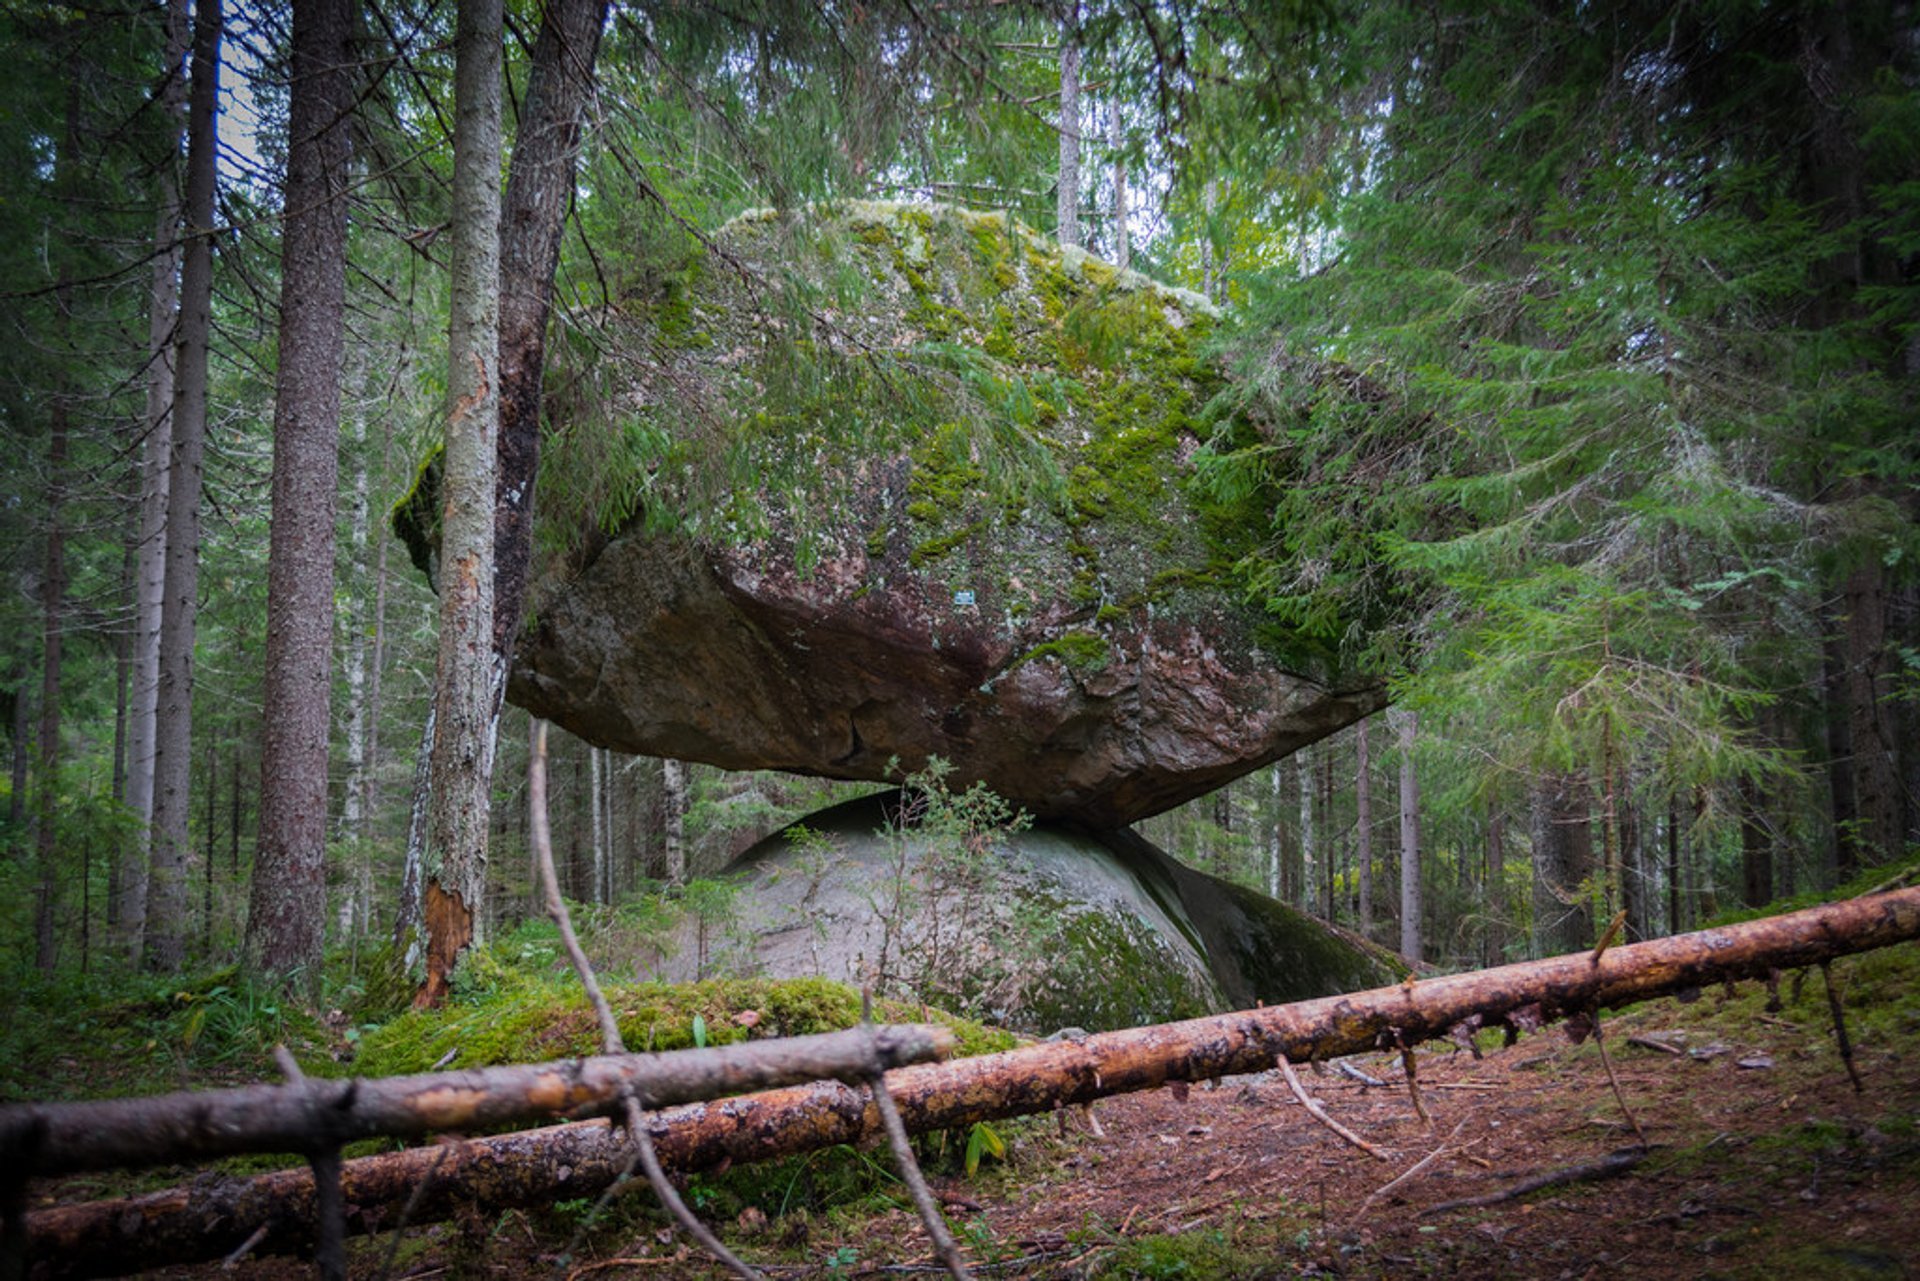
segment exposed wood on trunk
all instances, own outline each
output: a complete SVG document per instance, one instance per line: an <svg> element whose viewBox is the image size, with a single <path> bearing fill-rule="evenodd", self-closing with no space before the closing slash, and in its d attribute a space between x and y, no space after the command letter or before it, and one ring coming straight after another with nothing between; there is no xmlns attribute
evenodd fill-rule
<svg viewBox="0 0 1920 1281"><path fill-rule="evenodd" d="M1920 887L1718 929L1611 948L1595 963L1591 951L1318 1000L1032 1046L996 1055L899 1069L887 1081L909 1129L920 1133L1091 1101L1099 1097L1269 1068L1281 1055L1299 1063L1440 1037L1473 1014L1492 1024L1519 1010L1546 1020L1796 967L1920 938ZM217 1257L261 1229L260 1250L301 1250L311 1239L312 1176L302 1168L244 1180L207 1181L139 1197L48 1209L28 1216L29 1241L36 1255L68 1271L97 1271ZM428 1222L466 1206L486 1212L553 1199L591 1195L626 1169L630 1148L611 1126L599 1120L365 1158L344 1165L345 1200L359 1209L353 1231L390 1227L411 1202L411 1223ZM880 1125L865 1091L825 1082L655 1113L650 1124L663 1164L693 1171L874 1138Z"/></svg>

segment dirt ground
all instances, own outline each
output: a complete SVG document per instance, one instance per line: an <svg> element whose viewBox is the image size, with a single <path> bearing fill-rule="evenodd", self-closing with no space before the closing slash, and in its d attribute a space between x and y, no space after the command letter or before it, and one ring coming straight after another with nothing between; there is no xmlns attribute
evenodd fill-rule
<svg viewBox="0 0 1920 1281"><path fill-rule="evenodd" d="M1817 973L1784 1008L1768 1013L1756 988L1731 1003L1715 992L1687 1005L1665 1000L1607 1020L1604 1031L1620 1092L1649 1144L1642 1152L1593 1039L1575 1045L1561 1026L1476 1057L1445 1043L1421 1048L1416 1069L1427 1120L1418 1116L1398 1058L1376 1054L1297 1073L1302 1087L1376 1153L1361 1150L1312 1117L1279 1072L1107 1100L1096 1105L1097 1137L1078 1113L997 1127L1008 1153L969 1178L955 1171L933 1177L965 1253L980 1275L1029 1277L1920 1277L1920 1026L1855 1034L1864 1094L1849 1084ZM432 1226L352 1246L352 1274L369 1277L703 1277L723 1274L666 1224L644 1191L618 1202L580 1233L581 1204L480 1223ZM877 1277L937 1273L926 1237L883 1169L884 1155L837 1150L810 1157L806 1177L864 1162L873 1171L864 1193L788 1211L802 1168L689 1182L687 1193L729 1244L771 1277ZM275 1278L312 1275L292 1260L251 1260L221 1275ZM1558 1173L1570 1177L1503 1200L1527 1182Z"/></svg>

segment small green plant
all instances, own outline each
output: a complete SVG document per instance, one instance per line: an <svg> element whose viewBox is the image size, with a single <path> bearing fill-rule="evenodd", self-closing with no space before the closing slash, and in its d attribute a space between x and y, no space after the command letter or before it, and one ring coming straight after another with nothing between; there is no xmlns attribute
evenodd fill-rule
<svg viewBox="0 0 1920 1281"><path fill-rule="evenodd" d="M990 1124L983 1121L974 1123L970 1129L964 1157L964 1168L969 1179L975 1177L983 1157L989 1156L1004 1161L1006 1154L1006 1148L1003 1140Z"/></svg>
<svg viewBox="0 0 1920 1281"><path fill-rule="evenodd" d="M831 1275L844 1275L858 1265L860 1258L858 1248L848 1245L839 1247L828 1254L823 1260L823 1264Z"/></svg>

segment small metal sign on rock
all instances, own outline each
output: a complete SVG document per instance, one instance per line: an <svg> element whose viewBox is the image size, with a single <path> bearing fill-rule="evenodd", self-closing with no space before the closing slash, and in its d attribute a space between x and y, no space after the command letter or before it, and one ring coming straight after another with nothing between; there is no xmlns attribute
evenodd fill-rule
<svg viewBox="0 0 1920 1281"><path fill-rule="evenodd" d="M975 606L975 592L970 589L961 589L954 592L954 602L956 606Z"/></svg>

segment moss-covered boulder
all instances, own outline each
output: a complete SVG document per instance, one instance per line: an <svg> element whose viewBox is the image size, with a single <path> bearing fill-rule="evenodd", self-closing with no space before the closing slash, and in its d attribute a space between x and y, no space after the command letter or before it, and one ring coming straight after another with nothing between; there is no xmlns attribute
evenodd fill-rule
<svg viewBox="0 0 1920 1281"><path fill-rule="evenodd" d="M541 559L509 689L512 700L596 743L632 752L854 779L894 779L939 757L1035 814L1115 827L1210 791L1383 705L1377 683L1339 674L1248 605L1235 566L1267 533L1270 500L1201 483L1195 460L1208 440L1248 432L1213 409L1223 382L1205 346L1216 318L1204 300L1059 246L1004 218L935 207L851 204L796 215L746 214L698 245L613 281L619 304L575 319L552 398L556 422L540 477ZM421 556L432 541L415 521Z"/></svg>
<svg viewBox="0 0 1920 1281"><path fill-rule="evenodd" d="M1069 822L987 830L940 821L941 799L929 819L921 802L892 792L832 807L753 847L728 870L739 886L724 913L687 914L645 959L648 975L677 983L720 969L782 979L816 976L872 987L1038 1035L1068 1027L1107 1030L1387 985L1404 972L1390 953L1257 893L1185 867L1134 833L1096 831Z"/></svg>

